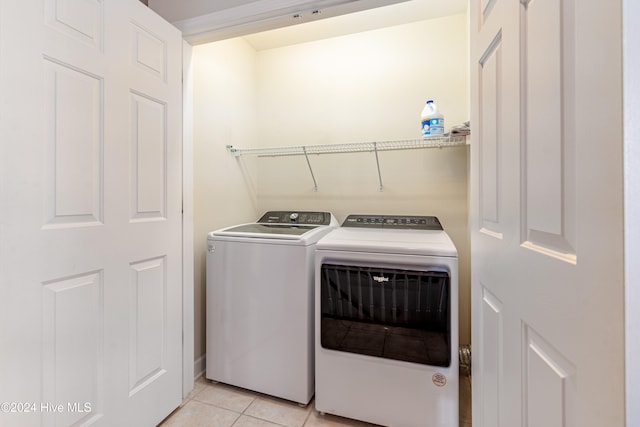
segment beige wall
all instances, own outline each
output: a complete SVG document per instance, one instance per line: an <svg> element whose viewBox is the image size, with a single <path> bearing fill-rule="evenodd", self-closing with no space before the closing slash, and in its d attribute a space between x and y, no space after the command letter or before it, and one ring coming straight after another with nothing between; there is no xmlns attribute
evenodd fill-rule
<svg viewBox="0 0 640 427"><path fill-rule="evenodd" d="M205 282L206 236L207 232L235 223L254 221L256 217L255 173L256 167L251 167L251 158L241 164L226 151L226 145L249 146L255 144L256 126L256 80L255 51L241 39L235 39L225 42L193 47L194 127L194 242L195 265L194 269L195 327L195 359L201 358L205 353Z"/></svg>
<svg viewBox="0 0 640 427"><path fill-rule="evenodd" d="M194 48L195 148L196 208L196 358L204 353L202 330L204 304L202 300L204 281L204 237L208 231L221 226L254 219L264 211L271 209L325 210L333 212L341 222L349 213L438 215L458 248L460 260L460 341L464 344L470 341L468 193L468 147L386 152L379 154L384 189L380 192L374 153L333 154L309 157L319 186L316 193L304 157L234 158L223 148L228 144L246 148L412 139L420 137L420 113L427 98L433 98L445 116L445 128L469 119L467 16L462 14L329 39L256 52L239 38Z"/></svg>

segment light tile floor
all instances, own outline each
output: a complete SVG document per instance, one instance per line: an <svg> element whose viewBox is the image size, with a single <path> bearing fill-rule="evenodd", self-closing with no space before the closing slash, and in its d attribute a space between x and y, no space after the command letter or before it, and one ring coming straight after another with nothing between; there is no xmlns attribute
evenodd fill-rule
<svg viewBox="0 0 640 427"><path fill-rule="evenodd" d="M194 389L180 407L161 423L161 427L203 427L207 426L216 427L371 427L371 424L330 415L321 415L314 409L313 400L307 407L302 407L295 403L223 384L214 382L201 377L196 383ZM469 377L460 376L460 427L471 427L471 383Z"/></svg>

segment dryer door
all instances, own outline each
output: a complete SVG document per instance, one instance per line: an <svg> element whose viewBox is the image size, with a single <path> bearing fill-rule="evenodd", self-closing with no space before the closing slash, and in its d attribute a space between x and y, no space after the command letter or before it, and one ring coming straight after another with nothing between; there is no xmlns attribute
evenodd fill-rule
<svg viewBox="0 0 640 427"><path fill-rule="evenodd" d="M322 347L334 350L436 366L451 366L451 282L449 273L438 271L415 271L396 269L323 264L321 271L321 313L320 334Z"/></svg>

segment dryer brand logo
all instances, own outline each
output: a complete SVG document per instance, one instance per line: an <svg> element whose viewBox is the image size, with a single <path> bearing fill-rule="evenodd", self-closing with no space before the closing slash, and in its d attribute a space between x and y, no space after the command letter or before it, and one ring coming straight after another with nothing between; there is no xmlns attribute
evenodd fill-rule
<svg viewBox="0 0 640 427"><path fill-rule="evenodd" d="M373 276L373 278L376 282L381 283L390 281L388 277L380 276Z"/></svg>

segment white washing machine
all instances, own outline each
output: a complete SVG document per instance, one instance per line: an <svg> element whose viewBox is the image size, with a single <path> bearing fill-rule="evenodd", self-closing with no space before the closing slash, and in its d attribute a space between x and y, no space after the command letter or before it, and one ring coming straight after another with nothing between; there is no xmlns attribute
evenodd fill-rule
<svg viewBox="0 0 640 427"><path fill-rule="evenodd" d="M436 217L364 215L350 215L343 224L318 242L316 253L316 383L315 405L318 411L392 427L458 427L459 384L458 363L458 262L456 248Z"/></svg>
<svg viewBox="0 0 640 427"><path fill-rule="evenodd" d="M208 233L207 239L207 253L206 378L304 404L309 402L314 392L314 260L316 242L339 224L332 214L324 212L303 212L277 211L267 213L255 223L242 224Z"/></svg>

